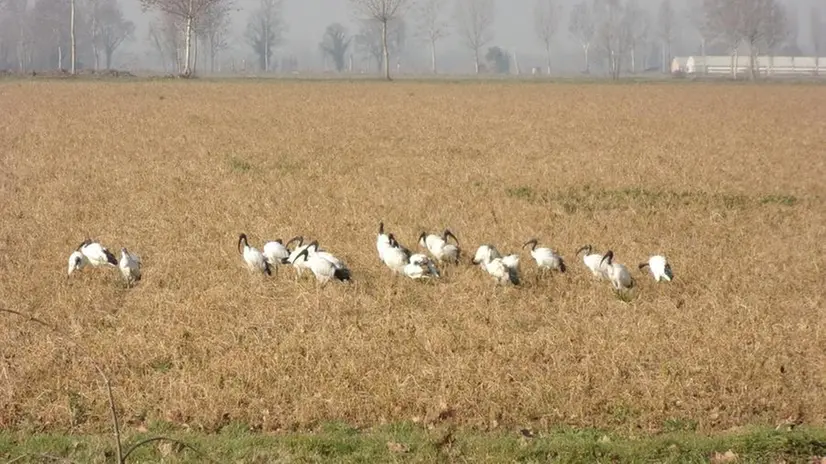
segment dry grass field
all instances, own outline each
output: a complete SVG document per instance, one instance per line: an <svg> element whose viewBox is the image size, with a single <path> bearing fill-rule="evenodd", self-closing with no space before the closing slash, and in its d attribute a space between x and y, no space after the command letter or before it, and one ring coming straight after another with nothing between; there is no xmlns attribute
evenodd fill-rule
<svg viewBox="0 0 826 464"><path fill-rule="evenodd" d="M7 81L0 84L0 307L28 313L54 325L84 346L113 379L115 397L127 430L161 422L210 432L236 422L260 431L303 430L336 420L357 426L410 421L478 429L594 427L634 434L674 430L718 431L748 424L773 426L790 421L822 426L826 420L826 310L824 303L826 220L826 87L693 84L610 85L587 84L299 82L83 82ZM109 427L106 397L92 364L64 339L20 318L0 313L0 430L100 432ZM265 240L303 235L345 260L353 272L352 284L333 283L317 292L311 274L297 282L290 267L268 278L248 274L235 246L241 231L259 248ZM421 231L453 230L465 251L464 263L445 270L442 281L423 283L392 276L376 256L375 239L380 219L412 250ZM513 253L531 236L563 253L570 272L539 279L530 255L522 251L522 287L500 287L468 262L477 245L488 242ZM126 290L114 269L86 269L66 279L67 256L88 235L117 252L122 245L142 257L144 280ZM618 299L608 283L594 280L573 252L588 242L602 253L610 248L638 282L630 297ZM659 285L635 266L656 252L668 255L677 278Z"/></svg>

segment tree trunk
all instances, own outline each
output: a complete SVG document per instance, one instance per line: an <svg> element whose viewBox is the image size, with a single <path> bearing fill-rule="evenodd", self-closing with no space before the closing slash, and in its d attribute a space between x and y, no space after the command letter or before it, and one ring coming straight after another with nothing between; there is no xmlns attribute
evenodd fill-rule
<svg viewBox="0 0 826 464"><path fill-rule="evenodd" d="M76 48L75 25L75 0L71 0L70 3L70 50L71 60L70 71L73 76L76 70Z"/></svg>
<svg viewBox="0 0 826 464"><path fill-rule="evenodd" d="M62 52L62 46L58 45L58 69L60 70L64 69L62 67L62 61L63 57Z"/></svg>
<svg viewBox="0 0 826 464"><path fill-rule="evenodd" d="M733 62L732 71L733 77L736 81L737 77L739 61L739 53L736 47L735 47L733 55Z"/></svg>
<svg viewBox="0 0 826 464"><path fill-rule="evenodd" d="M632 74L636 74L636 61L635 52L636 47L632 47L631 50L630 56L631 60L631 72Z"/></svg>
<svg viewBox="0 0 826 464"><path fill-rule="evenodd" d="M215 58L216 54L215 47L215 40L214 33L211 33L209 38L210 68L210 73L213 74L215 73Z"/></svg>
<svg viewBox="0 0 826 464"><path fill-rule="evenodd" d="M547 67L547 71L549 77L551 74L551 51L550 42L546 43L546 51Z"/></svg>
<svg viewBox="0 0 826 464"><path fill-rule="evenodd" d="M263 37L264 45L264 71L265 73L269 72L270 67L269 64L269 22L266 18L264 21L264 33Z"/></svg>
<svg viewBox="0 0 826 464"><path fill-rule="evenodd" d="M191 15L186 18L185 38L184 63L183 76L188 77L191 75L191 69L190 64L192 43L191 43L193 27L192 26L193 19ZM191 6L191 0L190 3Z"/></svg>
<svg viewBox="0 0 826 464"><path fill-rule="evenodd" d="M585 74L590 74L590 67L589 52L590 44L588 44L583 47L584 48L585 66Z"/></svg>
<svg viewBox="0 0 826 464"><path fill-rule="evenodd" d="M384 75L386 80L391 80L390 73L389 57L389 53L387 39L387 18L382 23L382 49L384 64Z"/></svg>
<svg viewBox="0 0 826 464"><path fill-rule="evenodd" d="M475 53L474 57L475 61L475 73L478 75L480 71L479 52L479 48L475 49Z"/></svg>
<svg viewBox="0 0 826 464"><path fill-rule="evenodd" d="M437 74L436 55L436 41L432 39L431 40L431 70L433 75Z"/></svg>
<svg viewBox="0 0 826 464"><path fill-rule="evenodd" d="M99 70L99 52L97 44L98 40L97 25L97 13L93 11L92 20L92 50L94 57L94 70L97 71Z"/></svg>
<svg viewBox="0 0 826 464"><path fill-rule="evenodd" d="M703 75L707 75L707 69L706 48L706 41L704 37L701 42L701 49L703 61Z"/></svg>

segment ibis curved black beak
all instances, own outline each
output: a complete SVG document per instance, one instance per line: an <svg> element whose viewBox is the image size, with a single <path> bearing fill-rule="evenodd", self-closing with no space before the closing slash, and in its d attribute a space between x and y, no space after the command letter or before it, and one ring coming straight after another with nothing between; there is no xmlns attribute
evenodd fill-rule
<svg viewBox="0 0 826 464"><path fill-rule="evenodd" d="M237 247L240 254L243 254L241 247L241 243L247 244L247 237L245 233L241 233L239 236Z"/></svg>
<svg viewBox="0 0 826 464"><path fill-rule="evenodd" d="M532 238L523 244L522 248L524 249L527 245L532 245L531 249L532 251L535 250L536 247L538 242L536 238Z"/></svg>

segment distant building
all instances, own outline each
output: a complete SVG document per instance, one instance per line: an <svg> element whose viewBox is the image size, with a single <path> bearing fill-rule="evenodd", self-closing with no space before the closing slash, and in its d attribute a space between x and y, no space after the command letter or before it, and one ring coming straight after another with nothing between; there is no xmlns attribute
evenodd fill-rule
<svg viewBox="0 0 826 464"><path fill-rule="evenodd" d="M826 57L788 56L771 56L761 55L756 58L755 67L759 74L765 76L810 76L819 75L826 76ZM676 57L672 60L671 69L672 74L682 72L688 75L732 75L732 68L733 58L729 56L690 56L688 57ZM746 55L738 55L736 62L736 74L748 73L750 68L750 57Z"/></svg>

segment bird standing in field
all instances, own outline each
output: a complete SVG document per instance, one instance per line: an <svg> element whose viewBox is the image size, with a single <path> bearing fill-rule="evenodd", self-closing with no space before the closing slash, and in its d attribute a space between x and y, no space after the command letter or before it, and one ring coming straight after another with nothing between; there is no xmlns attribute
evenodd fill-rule
<svg viewBox="0 0 826 464"><path fill-rule="evenodd" d="M376 246L380 260L384 262L384 252L390 245L390 240L389 235L385 233L384 225L383 221L379 223L379 228L376 242Z"/></svg>
<svg viewBox="0 0 826 464"><path fill-rule="evenodd" d="M404 273L404 268L409 262L412 253L407 248L403 246L396 240L395 236L392 233L388 235L389 243L388 247L384 249L382 256L382 260L388 268L389 268L395 273Z"/></svg>
<svg viewBox="0 0 826 464"><path fill-rule="evenodd" d="M445 229L441 236L424 232L421 233L418 239L418 244L422 247L426 248L430 253L439 263L448 262L453 264L458 263L460 254L459 241L449 229ZM448 242L448 238L453 238L455 245Z"/></svg>
<svg viewBox="0 0 826 464"><path fill-rule="evenodd" d="M271 275L271 270L268 262L261 251L256 248L249 245L248 243L247 236L244 232L239 235L238 246L238 250L242 257L250 272L263 273L267 275Z"/></svg>
<svg viewBox="0 0 826 464"><path fill-rule="evenodd" d="M600 264L605 263L608 265L606 273L616 291L625 290L632 288L634 284L634 280L626 267L619 263L614 263L613 261L614 253L609 249L604 256Z"/></svg>
<svg viewBox="0 0 826 464"><path fill-rule="evenodd" d="M73 251L68 260L67 278L69 278L73 272L78 271L84 268L88 262L85 256L81 252L76 250L77 251Z"/></svg>
<svg viewBox="0 0 826 464"><path fill-rule="evenodd" d="M309 268L315 276L318 284L322 286L326 285L330 280L350 281L351 274L348 268L337 258L328 253L316 252L313 247L309 246L302 249L299 254L308 264ZM317 247L317 241L310 244Z"/></svg>
<svg viewBox="0 0 826 464"><path fill-rule="evenodd" d="M125 247L121 247L121 255L118 266L121 274L125 281L128 287L130 287L135 283L141 280L141 264L140 257L134 254L129 253Z"/></svg>
<svg viewBox="0 0 826 464"><path fill-rule="evenodd" d="M519 261L517 255L509 255L503 258L499 257L494 258L489 254L483 264L484 268L495 280L499 284L505 284L510 283L514 285L519 285L520 281L519 277L518 268Z"/></svg>
<svg viewBox="0 0 826 464"><path fill-rule="evenodd" d="M105 247L98 242L87 238L77 249L86 259L87 263L95 267L102 266L110 266L114 267L118 265L118 262L115 256Z"/></svg>
<svg viewBox="0 0 826 464"><path fill-rule="evenodd" d="M408 264L403 267L403 272L406 276L415 280L433 277L437 278L440 277L439 271L433 264L429 257L423 254L414 254L410 256Z"/></svg>
<svg viewBox="0 0 826 464"><path fill-rule="evenodd" d="M283 264L285 264L285 260L289 258L290 252L284 244L283 244L281 239L276 239L276 240L265 243L263 249L263 253L264 257L272 269L275 269L275 274L278 275L278 267Z"/></svg>
<svg viewBox="0 0 826 464"><path fill-rule="evenodd" d="M609 279L610 266L603 264L603 255L596 253L592 253L592 247L590 244L582 247L577 250L576 255L584 251L583 261L586 267L591 271L593 275L599 279Z"/></svg>
<svg viewBox="0 0 826 464"><path fill-rule="evenodd" d="M530 253L536 262L538 268L543 272L547 270L555 270L563 273L566 272L566 266L562 257L552 249L545 247L541 247L537 248L538 241L536 238L532 238L522 246L523 250L526 246L531 245L531 249Z"/></svg>
<svg viewBox="0 0 826 464"><path fill-rule="evenodd" d="M660 255L654 255L656 256L651 256L647 262L639 264L639 269L642 270L647 266L655 281L659 282L664 280L670 282L673 278L673 273L670 264L664 256Z"/></svg>
<svg viewBox="0 0 826 464"><path fill-rule="evenodd" d="M479 265L484 270L487 262L492 259L500 258L502 257L498 250L492 245L488 244L484 244L479 246L471 262L475 265Z"/></svg>

